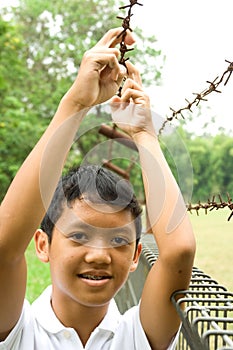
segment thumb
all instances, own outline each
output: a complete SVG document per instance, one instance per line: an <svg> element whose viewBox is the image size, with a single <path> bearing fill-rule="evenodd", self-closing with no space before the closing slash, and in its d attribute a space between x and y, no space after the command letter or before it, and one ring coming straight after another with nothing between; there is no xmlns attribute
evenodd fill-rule
<svg viewBox="0 0 233 350"><path fill-rule="evenodd" d="M121 98L119 96L115 96L111 99L111 103L120 103L121 102Z"/></svg>
<svg viewBox="0 0 233 350"><path fill-rule="evenodd" d="M111 112L114 113L121 107L121 98L119 96L115 95L116 96L113 96L110 102Z"/></svg>
<svg viewBox="0 0 233 350"><path fill-rule="evenodd" d="M117 79L115 80L118 86L120 86L124 80L125 80L127 75L127 71L126 67L121 64L120 63L119 68L120 68L118 74Z"/></svg>

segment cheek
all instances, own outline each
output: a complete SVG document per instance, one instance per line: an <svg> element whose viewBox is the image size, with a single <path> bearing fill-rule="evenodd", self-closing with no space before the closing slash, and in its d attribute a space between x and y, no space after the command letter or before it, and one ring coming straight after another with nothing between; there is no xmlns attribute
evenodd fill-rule
<svg viewBox="0 0 233 350"><path fill-rule="evenodd" d="M128 249L128 250L123 252L119 252L118 256L117 257L117 266L119 267L119 271L121 271L128 272L128 271L133 263L134 253L134 249Z"/></svg>
<svg viewBox="0 0 233 350"><path fill-rule="evenodd" d="M116 279L118 282L118 286L123 286L126 282L128 278L131 271L131 267L133 262L132 263L132 259L126 258L120 260L117 266Z"/></svg>
<svg viewBox="0 0 233 350"><path fill-rule="evenodd" d="M77 265L74 255L60 255L62 256L57 256L53 258L50 262L51 280L53 284L57 286L61 289L65 291L72 282L74 277L76 273L75 268Z"/></svg>
<svg viewBox="0 0 233 350"><path fill-rule="evenodd" d="M70 272L75 264L76 256L72 250L65 249L64 245L62 249L56 250L51 251L49 259L50 263L50 265L51 273L59 275L61 275L65 273L67 274L68 269Z"/></svg>

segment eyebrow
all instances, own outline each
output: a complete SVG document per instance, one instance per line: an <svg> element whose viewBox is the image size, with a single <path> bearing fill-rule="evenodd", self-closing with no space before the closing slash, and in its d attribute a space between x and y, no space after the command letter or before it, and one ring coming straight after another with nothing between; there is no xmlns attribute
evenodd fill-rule
<svg viewBox="0 0 233 350"><path fill-rule="evenodd" d="M59 229L57 230L61 231L66 234L77 231L78 230L84 230L84 231L88 229L88 230L95 231L99 229L104 231L110 231L113 233L119 232L127 234L133 234L135 231L130 228L129 225L122 226L116 227L101 227L88 224L77 218L76 220L72 222L68 221L64 227L60 222L60 225L63 227L59 228L59 223L58 222L55 226Z"/></svg>

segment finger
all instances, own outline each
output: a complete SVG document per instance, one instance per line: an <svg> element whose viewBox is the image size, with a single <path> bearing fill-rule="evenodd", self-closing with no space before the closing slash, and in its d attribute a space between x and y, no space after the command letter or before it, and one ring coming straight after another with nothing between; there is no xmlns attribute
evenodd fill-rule
<svg viewBox="0 0 233 350"><path fill-rule="evenodd" d="M116 47L114 46L121 42L121 37L122 36L118 37L124 29L121 27L118 28L115 28L108 31L98 42L95 46L97 47L101 46L112 47ZM127 45L132 45L135 41L135 40L131 32L130 31L126 31L126 35L125 40L124 40Z"/></svg>
<svg viewBox="0 0 233 350"><path fill-rule="evenodd" d="M110 78L118 83L118 79L119 81L119 85L120 83L125 75L126 75L126 69L120 65L115 55L105 55L106 57L105 56L106 61L104 60L103 62L107 62L102 68L100 71L100 75L101 79L104 79L109 77L110 76L112 77Z"/></svg>
<svg viewBox="0 0 233 350"><path fill-rule="evenodd" d="M141 91L143 91L142 86L134 80L133 80L130 78L128 78L125 82L125 83L122 90L122 94L124 94L127 89L131 89Z"/></svg>
<svg viewBox="0 0 233 350"><path fill-rule="evenodd" d="M121 98L118 96L113 96L110 102L110 106L113 113L114 112L120 108L121 104Z"/></svg>
<svg viewBox="0 0 233 350"><path fill-rule="evenodd" d="M130 78L136 82L136 83L142 87L142 81L141 76L139 71L131 62L127 61L126 66L127 64L127 69L129 78Z"/></svg>
<svg viewBox="0 0 233 350"><path fill-rule="evenodd" d="M118 44L121 43L123 34L125 33L126 34L124 38L124 43L128 46L130 46L134 44L135 42L136 41L132 32L128 30L124 31L122 27L121 30L121 31L113 41L110 47L114 47Z"/></svg>
<svg viewBox="0 0 233 350"><path fill-rule="evenodd" d="M121 98L119 96L116 96L112 97L112 98L110 102L110 104L114 104L119 103L121 102Z"/></svg>
<svg viewBox="0 0 233 350"><path fill-rule="evenodd" d="M115 69L116 67L119 71L120 70L120 66L116 56L114 53L108 53L108 51L102 52L97 52L91 51L93 52L89 52L85 57L86 59L86 63L89 59L91 65L94 70L96 70L100 71L106 67L108 67L111 69ZM94 67L93 65L94 63Z"/></svg>
<svg viewBox="0 0 233 350"><path fill-rule="evenodd" d="M149 103L149 98L145 92L144 94L144 91L135 90L135 89L128 88L122 95L121 97L121 101L124 102L129 102L133 100L135 102L133 103L139 104L143 106L147 106Z"/></svg>
<svg viewBox="0 0 233 350"><path fill-rule="evenodd" d="M87 53L95 54L96 53L102 54L109 53L107 54L111 53L115 55L116 57L120 56L120 50L117 48L108 48L101 46L94 46L94 47L86 52Z"/></svg>
<svg viewBox="0 0 233 350"><path fill-rule="evenodd" d="M120 86L124 78L125 80L126 78L127 72L125 67L121 65L119 65L119 71L116 70L116 73L114 70L112 73L112 77L116 82L119 86ZM115 76L113 75L114 73L115 75Z"/></svg>
<svg viewBox="0 0 233 350"><path fill-rule="evenodd" d="M140 92L137 90L131 88L127 88L122 94L121 98L122 102L129 102L132 98L133 100L139 97L140 95L141 97L141 92Z"/></svg>

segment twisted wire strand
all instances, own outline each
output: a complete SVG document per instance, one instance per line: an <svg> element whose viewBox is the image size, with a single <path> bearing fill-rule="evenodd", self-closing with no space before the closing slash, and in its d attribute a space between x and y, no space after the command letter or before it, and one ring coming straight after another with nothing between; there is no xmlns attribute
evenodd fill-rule
<svg viewBox="0 0 233 350"><path fill-rule="evenodd" d="M228 192L227 194L227 201L225 201L223 200L221 195L219 193L218 198L218 202L215 198L215 195L210 201L210 199L205 203L201 203L200 201L196 204L195 205L190 203L190 204L187 205L187 211L191 212L192 214L192 211L196 211L197 215L199 215L199 211L200 209L204 209L206 215L208 212L209 211L223 209L228 208L232 211L231 212L227 220L230 221L233 216L233 203L232 199L229 194Z"/></svg>
<svg viewBox="0 0 233 350"><path fill-rule="evenodd" d="M159 131L159 135L161 135L165 128L166 124L174 119L178 119L180 117L184 118L183 112L186 110L192 112L192 108L194 105L198 106L201 101L208 101L206 97L213 92L222 93L218 88L222 83L226 86L233 72L233 61L224 60L229 64L227 68L223 73L219 79L219 75L212 81L206 81L209 85L208 87L199 93L192 93L196 96L191 102L187 99L184 100L188 103L185 106L175 111L171 106L172 115L167 117L161 127ZM128 48L125 42L125 38L128 30L132 32L133 31L130 25L130 20L133 15L132 10L134 5L144 6L136 0L130 0L128 5L123 6L119 7L120 10L127 9L127 14L125 17L117 16L117 18L122 20L122 26L123 30L118 36L119 39L121 36L120 49L120 56L119 63L126 67L127 70L126 62L130 57L125 57L126 53L135 49L133 48ZM208 199L207 203L203 203L202 204L200 200L197 204L192 204L190 203L186 205L188 211L192 214L192 211L196 211L197 215L199 215L199 210L204 208L206 215L209 211L223 209L228 207L231 211L231 212L227 220L230 221L233 216L233 203L230 197L229 193L227 193L227 201L224 201L219 193L219 201L215 201L215 196L213 196L212 200ZM124 79L122 84L118 91L118 96L121 96L121 91L124 83Z"/></svg>
<svg viewBox="0 0 233 350"><path fill-rule="evenodd" d="M122 64L127 70L126 62L129 58L128 56L126 59L125 54L128 52L134 50L134 48L128 48L125 42L125 38L128 30L132 32L133 31L131 27L130 26L130 22L132 15L133 17L132 10L135 5L144 6L136 0L130 0L130 1L129 5L127 5L119 7L120 10L125 9L129 9L127 10L127 14L125 17L119 16L117 16L117 18L122 20L122 25L123 29L121 33L116 37L119 38L121 37L120 47L120 51L121 55L120 56L119 63ZM118 91L118 96L121 96L121 93L125 79L124 79Z"/></svg>
<svg viewBox="0 0 233 350"><path fill-rule="evenodd" d="M218 93L222 93L221 92L218 88L220 84L224 83L224 87L228 82L232 74L233 70L233 61L226 60L224 61L230 64L219 79L218 75L213 81L206 81L209 85L207 88L199 93L194 93L192 94L196 96L195 97L191 102L187 99L184 100L188 103L183 107L177 110L175 110L171 107L169 107L172 112L171 116L167 116L160 129L159 130L159 135L161 135L164 130L167 123L172 121L173 119L177 119L181 116L184 120L185 119L183 113L186 110L193 112L192 109L193 105L194 105L198 106L201 101L208 101L205 97L214 92Z"/></svg>

